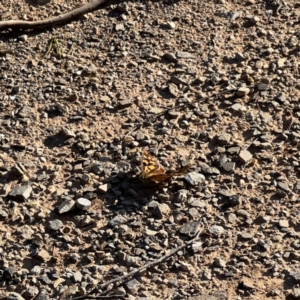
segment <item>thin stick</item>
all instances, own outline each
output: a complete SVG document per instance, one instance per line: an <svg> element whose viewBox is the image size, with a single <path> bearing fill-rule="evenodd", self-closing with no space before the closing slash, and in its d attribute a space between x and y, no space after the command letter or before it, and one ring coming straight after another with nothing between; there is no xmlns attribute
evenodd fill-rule
<svg viewBox="0 0 300 300"><path fill-rule="evenodd" d="M118 277L102 284L92 290L86 295L73 298L72 299L72 300L93 299L104 299L99 297L102 297L100 296L88 296L98 290L102 291L105 288L111 284L119 283L114 286L117 286L123 283L126 279L130 278L144 270L157 265L166 260L172 256L179 251L185 248L199 239L200 234L201 235L202 231L198 231L198 232L195 237L191 240L180 246L172 250L167 254L156 260L152 262L150 262L132 271L127 274ZM119 296L114 296L117 297L121 297Z"/></svg>

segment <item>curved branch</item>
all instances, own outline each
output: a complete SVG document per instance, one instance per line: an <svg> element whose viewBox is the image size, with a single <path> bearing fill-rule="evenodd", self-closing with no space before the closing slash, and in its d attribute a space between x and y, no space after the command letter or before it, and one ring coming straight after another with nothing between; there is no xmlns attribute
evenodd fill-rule
<svg viewBox="0 0 300 300"><path fill-rule="evenodd" d="M99 6L109 0L92 0L92 1L78 8L64 14L50 18L42 20L34 21L26 21L16 20L0 21L0 30L9 29L7 28L18 29L40 29L53 26L67 23L77 18L94 10Z"/></svg>

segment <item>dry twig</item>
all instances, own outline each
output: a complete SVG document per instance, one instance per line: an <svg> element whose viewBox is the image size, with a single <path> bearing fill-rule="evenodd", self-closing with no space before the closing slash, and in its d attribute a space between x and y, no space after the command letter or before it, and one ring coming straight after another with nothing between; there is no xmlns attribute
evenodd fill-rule
<svg viewBox="0 0 300 300"><path fill-rule="evenodd" d="M72 300L94 299L106 299L102 297L112 297L112 296L101 296L101 294L103 295L103 291L99 296L91 296L90 294L100 290L101 291L108 286L112 284L116 284L114 285L117 286L121 285L124 281L145 270L149 268L157 265L166 260L175 254L179 251L185 248L193 243L199 239L199 237L202 233L202 231L199 231L193 239L178 247L174 249L167 254L156 260L152 262L150 262L138 268L127 274L123 275L104 283L99 285L88 293L86 295L73 298ZM115 298L113 299L121 298L120 296L114 296Z"/></svg>

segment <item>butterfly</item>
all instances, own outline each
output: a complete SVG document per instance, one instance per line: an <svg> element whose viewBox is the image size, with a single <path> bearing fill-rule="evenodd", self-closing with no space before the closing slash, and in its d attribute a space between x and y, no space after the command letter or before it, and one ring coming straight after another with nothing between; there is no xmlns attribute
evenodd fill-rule
<svg viewBox="0 0 300 300"><path fill-rule="evenodd" d="M140 177L143 182L153 182L160 183L166 181L170 179L174 176L177 176L186 174L189 167L189 165L186 165L182 167L179 171L166 171L164 167L159 163L159 161L146 150L144 150L142 158L141 167L141 173Z"/></svg>

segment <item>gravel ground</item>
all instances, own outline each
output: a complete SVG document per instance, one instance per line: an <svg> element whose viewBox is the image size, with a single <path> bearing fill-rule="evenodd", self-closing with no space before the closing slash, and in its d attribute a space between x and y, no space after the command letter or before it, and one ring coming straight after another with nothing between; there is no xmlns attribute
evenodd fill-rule
<svg viewBox="0 0 300 300"><path fill-rule="evenodd" d="M2 31L0 37L0 55L0 279L0 299L74 299L93 291L92 295L110 295L112 299L187 299L191 300L244 299L300 299L300 238L299 190L300 110L299 100L300 6L298 1L221 0L217 1L141 1L110 4L67 25L42 31ZM0 19L37 20L66 12L82 4L77 1L52 0L47 3L16 0L2 0L0 4ZM187 159L192 165L187 174L173 179L164 185L144 184L139 179L141 157L144 149L149 149L167 169L176 169ZM44 57L49 41L56 37L63 53L63 59L54 50ZM201 235L187 246L200 229ZM150 263L147 267L133 274L138 268Z"/></svg>

